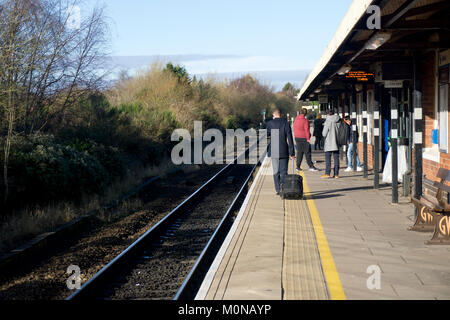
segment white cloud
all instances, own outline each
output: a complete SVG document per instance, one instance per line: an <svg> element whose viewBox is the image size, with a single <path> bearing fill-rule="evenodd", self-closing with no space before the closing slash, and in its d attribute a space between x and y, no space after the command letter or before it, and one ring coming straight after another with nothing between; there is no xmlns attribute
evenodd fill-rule
<svg viewBox="0 0 450 320"><path fill-rule="evenodd" d="M248 57L242 57L219 59L209 59L203 60L182 62L189 72L193 74L216 73L244 72L249 71L255 72L256 71L268 71L291 70L311 69L311 65L308 63L302 63L291 59L266 56L250 56Z"/></svg>
<svg viewBox="0 0 450 320"><path fill-rule="evenodd" d="M151 56L129 57L126 56L114 57L107 63L115 70L111 76L111 80L116 79L121 70L127 70L130 76L135 75L138 71L149 67L153 61L170 61L185 66L190 75L197 75L203 77L210 75L219 79L232 79L247 73L254 75L264 83L273 86L278 89L282 88L286 82L290 82L300 87L309 71L315 62L301 61L296 61L290 58L285 58L266 56L234 56L216 55L212 56L204 55L178 55L165 57L159 56Z"/></svg>

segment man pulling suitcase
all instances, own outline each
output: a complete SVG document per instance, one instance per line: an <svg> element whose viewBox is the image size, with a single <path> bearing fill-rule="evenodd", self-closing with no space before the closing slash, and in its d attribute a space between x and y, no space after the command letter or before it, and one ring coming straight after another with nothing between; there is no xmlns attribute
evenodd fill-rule
<svg viewBox="0 0 450 320"><path fill-rule="evenodd" d="M269 149L269 155L272 159L275 189L277 195L281 195L281 187L285 181L288 170L289 158L295 159L295 152L291 127L286 119L281 119L281 110L276 109L273 114L273 120L267 123L267 133L271 138L271 145Z"/></svg>

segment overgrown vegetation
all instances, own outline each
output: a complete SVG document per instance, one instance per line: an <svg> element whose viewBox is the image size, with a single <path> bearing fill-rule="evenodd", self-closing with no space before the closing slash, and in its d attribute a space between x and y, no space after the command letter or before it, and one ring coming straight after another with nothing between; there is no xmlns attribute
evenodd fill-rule
<svg viewBox="0 0 450 320"><path fill-rule="evenodd" d="M122 179L127 167L138 165L157 164L161 156L169 153L172 145L170 139L173 130L177 128L186 128L192 130L194 121L203 121L205 128L233 129L242 128L259 127L262 120L262 110L266 110L269 115L271 110L277 107L288 112L295 112L295 103L292 98L281 93L277 94L249 75L229 82L218 83L212 80L190 81L187 74L180 78L170 64L164 68L160 65L156 64L132 78L120 81L112 88L103 92L86 92L78 97L65 111L66 120L63 128L48 127L36 133L14 135L10 140L8 167L10 178L8 182L9 186L8 204L14 209L16 203L23 204L19 199L26 199L26 203L44 204L57 200L66 200L77 201L85 194L100 193L116 179ZM5 137L2 137L0 152L4 155Z"/></svg>
<svg viewBox="0 0 450 320"><path fill-rule="evenodd" d="M130 78L124 76L108 89L103 86L100 61L105 56L108 43L107 30L102 8L96 8L81 24L79 30L68 28L68 9L76 0L5 0L0 3L0 160L3 166L0 194L2 204L0 218L5 221L18 212L45 212L45 206L49 206L48 214L57 216L54 208L65 208L64 203L83 205L88 195L97 199L106 193L111 194L111 187L130 177L133 170L158 164L170 152L172 145L170 138L174 129L181 128L192 130L194 121L203 121L204 128L258 128L263 120L263 109L268 116L275 107L294 115L297 106L290 87L278 94L249 75L226 82L192 79L183 66L155 64Z"/></svg>
<svg viewBox="0 0 450 320"><path fill-rule="evenodd" d="M31 165L32 161L25 161L18 148L27 145L26 141L19 141L46 132L56 133L71 122L69 115L72 106L82 95L99 88L102 80L99 70L99 65L108 41L107 28L101 7L94 9L91 14L75 25L71 25L72 9L78 1L68 0L42 0L38 1L16 0L0 1L0 126L3 160L2 199L4 204L15 205L13 193L19 189L27 188L29 185L16 185L14 190L9 190L11 185L9 168L17 165L14 160ZM37 151L33 154L38 157L46 157L38 154L51 151L45 147L37 150L27 149L23 152ZM64 153L62 148L57 148L60 154ZM37 157L35 164L42 164ZM46 145L53 150L56 146ZM71 154L75 154L68 151L65 155Z"/></svg>

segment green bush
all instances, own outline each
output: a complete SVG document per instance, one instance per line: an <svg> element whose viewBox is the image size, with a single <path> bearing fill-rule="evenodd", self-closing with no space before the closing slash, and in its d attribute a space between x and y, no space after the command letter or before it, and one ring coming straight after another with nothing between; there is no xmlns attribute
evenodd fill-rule
<svg viewBox="0 0 450 320"><path fill-rule="evenodd" d="M124 168L117 149L100 145L91 141L85 142L78 141L70 145L61 144L53 136L43 135L25 137L15 137L12 143L9 165L10 187L10 194L9 201L12 206L17 202L27 199L27 203L37 203L41 204L64 199L68 199L76 201L81 199L84 194L101 193L107 184L111 183L114 178L122 174Z"/></svg>
<svg viewBox="0 0 450 320"><path fill-rule="evenodd" d="M118 148L112 147L108 147L91 140L80 141L77 137L74 142L67 144L80 152L87 153L97 159L110 175L117 177L123 176L124 171L124 161Z"/></svg>
<svg viewBox="0 0 450 320"><path fill-rule="evenodd" d="M226 122L225 120L225 125L227 129L234 129L234 130L238 129L242 129L246 130L250 127L251 123L252 122L248 119L240 115L236 116L231 116L227 117Z"/></svg>
<svg viewBox="0 0 450 320"><path fill-rule="evenodd" d="M138 103L128 104L122 104L117 107L111 107L105 96L99 92L88 96L80 98L78 102L71 110L72 115L71 120L63 129L58 132L58 136L60 140L80 151L89 151L90 154L95 154L102 164L107 168L108 172L115 174L120 171L116 164L122 161L128 164L136 162L147 163L156 163L158 159L156 150L162 148L156 137L152 137L151 133L146 134L145 130L151 130L151 126L140 122L141 116L144 111L142 105ZM113 149L104 150L101 148L97 153L96 150L100 146L112 146ZM109 153L108 150L115 150Z"/></svg>
<svg viewBox="0 0 450 320"><path fill-rule="evenodd" d="M153 139L161 143L169 143L171 139L171 136L174 130L179 128L179 125L173 112L169 110L150 110L143 113L138 119L139 125L145 134L146 138Z"/></svg>

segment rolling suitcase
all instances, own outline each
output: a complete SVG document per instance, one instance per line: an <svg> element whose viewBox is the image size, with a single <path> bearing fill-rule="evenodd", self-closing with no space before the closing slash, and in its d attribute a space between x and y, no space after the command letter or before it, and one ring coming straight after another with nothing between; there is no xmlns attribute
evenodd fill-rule
<svg viewBox="0 0 450 320"><path fill-rule="evenodd" d="M300 175L296 175L294 171L294 166L291 167L293 171L292 175L286 175L284 181L281 185L281 190L280 194L283 199L287 199L296 200L303 199L303 179Z"/></svg>

